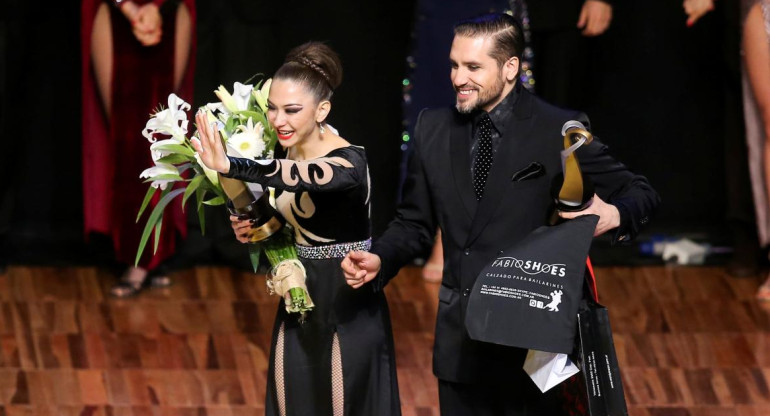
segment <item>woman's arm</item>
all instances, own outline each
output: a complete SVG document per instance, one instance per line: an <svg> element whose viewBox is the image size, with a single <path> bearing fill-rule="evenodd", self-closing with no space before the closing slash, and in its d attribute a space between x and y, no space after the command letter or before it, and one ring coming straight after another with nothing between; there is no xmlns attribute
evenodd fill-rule
<svg viewBox="0 0 770 416"><path fill-rule="evenodd" d="M366 179L361 177L366 171L366 161L362 148L347 147L335 150L324 157L303 161L296 161L285 159L258 161L234 157L230 157L230 170L225 176L235 178L293 192L302 191L322 192L327 191L337 191L354 188L362 184Z"/></svg>
<svg viewBox="0 0 770 416"><path fill-rule="evenodd" d="M285 159L258 161L240 158L227 157L221 143L220 134L209 122L205 113L199 111L196 115L196 122L199 127L200 139L192 138L191 142L203 164L225 176L289 191L336 191L348 189L364 184L368 179L368 169L364 149L350 146L336 149L324 157L303 161L296 161Z"/></svg>

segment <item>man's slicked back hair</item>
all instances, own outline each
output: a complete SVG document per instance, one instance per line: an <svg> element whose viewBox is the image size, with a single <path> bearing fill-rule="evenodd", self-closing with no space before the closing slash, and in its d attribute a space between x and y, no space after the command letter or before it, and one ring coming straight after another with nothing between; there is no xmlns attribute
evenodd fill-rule
<svg viewBox="0 0 770 416"><path fill-rule="evenodd" d="M524 39L522 27L519 21L510 15L501 13L494 13L492 14L485 14L458 22L454 27L454 32L455 36L471 37L489 37L493 39L493 44L490 50L489 55L496 60L499 66L502 67L506 61L512 57L516 57L520 59L524 48Z"/></svg>

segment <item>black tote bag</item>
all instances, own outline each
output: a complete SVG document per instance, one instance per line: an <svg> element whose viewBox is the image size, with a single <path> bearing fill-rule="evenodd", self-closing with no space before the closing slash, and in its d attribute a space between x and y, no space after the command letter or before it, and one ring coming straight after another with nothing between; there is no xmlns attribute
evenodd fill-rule
<svg viewBox="0 0 770 416"><path fill-rule="evenodd" d="M575 360L581 371L562 383L561 395L563 399L565 414L571 416L628 416L622 382L611 330L607 308L591 300L582 301L578 314L578 335L575 341Z"/></svg>
<svg viewBox="0 0 770 416"><path fill-rule="evenodd" d="M494 259L484 268L477 278L469 298L465 320L466 328L470 337L475 340L503 345L549 352L569 354L573 351L577 322L575 318L583 295L583 283L587 256L598 219L596 215L585 215L554 226L544 226L538 228Z"/></svg>

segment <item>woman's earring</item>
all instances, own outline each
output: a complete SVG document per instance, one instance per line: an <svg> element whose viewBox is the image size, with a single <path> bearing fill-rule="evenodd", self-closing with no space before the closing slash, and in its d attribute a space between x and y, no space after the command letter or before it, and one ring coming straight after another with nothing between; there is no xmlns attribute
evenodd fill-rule
<svg viewBox="0 0 770 416"><path fill-rule="evenodd" d="M325 133L325 131L324 127L322 123L319 123L320 133L323 134Z"/></svg>

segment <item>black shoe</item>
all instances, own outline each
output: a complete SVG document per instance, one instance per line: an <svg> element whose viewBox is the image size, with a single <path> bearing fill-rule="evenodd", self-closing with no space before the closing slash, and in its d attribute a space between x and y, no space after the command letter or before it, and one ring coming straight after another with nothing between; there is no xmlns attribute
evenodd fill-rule
<svg viewBox="0 0 770 416"><path fill-rule="evenodd" d="M149 272L142 281L132 282L128 280L128 270L120 278L119 282L110 288L110 293L113 297L120 298L128 298L138 295L143 289L150 288L162 288L169 287L173 282L171 278L165 274L160 275Z"/></svg>

